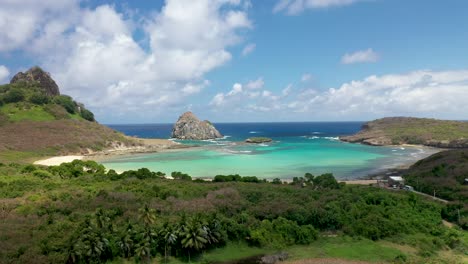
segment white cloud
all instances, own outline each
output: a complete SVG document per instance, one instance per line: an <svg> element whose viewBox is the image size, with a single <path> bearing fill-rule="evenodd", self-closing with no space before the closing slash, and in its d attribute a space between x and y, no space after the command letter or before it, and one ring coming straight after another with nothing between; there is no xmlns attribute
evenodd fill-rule
<svg viewBox="0 0 468 264"><path fill-rule="evenodd" d="M439 71L422 70L401 74L397 74L378 76L373 75L361 80L347 82L336 88L330 88L323 91L311 88L297 91L292 90L292 86L285 87L279 95L269 90L262 90L261 96L252 97L246 92L237 94L236 98L223 97L223 104L214 105L215 109L222 108L231 112L246 112L249 117L253 117L257 111L266 111L271 116L278 116L286 112L288 117L300 120L354 120L371 119L386 116L415 116L454 119L467 119L468 107L466 100L468 96L468 70L452 71Z"/></svg>
<svg viewBox="0 0 468 264"><path fill-rule="evenodd" d="M256 47L256 44L252 43L247 44L243 49L242 52L243 57L244 56L246 56L254 51Z"/></svg>
<svg viewBox="0 0 468 264"><path fill-rule="evenodd" d="M27 50L36 48L34 45L44 46L43 42L48 42L52 44L51 39L55 36L60 35L76 18L76 12L79 4L77 0L44 0L40 1L32 0L0 0L0 52L6 52L16 50L19 48L23 48ZM33 45L30 44L33 40Z"/></svg>
<svg viewBox="0 0 468 264"><path fill-rule="evenodd" d="M273 9L273 12L276 13L284 11L289 15L296 15L302 12L307 9L317 9L322 8L337 7L341 6L350 5L357 2L364 1L362 0L279 0Z"/></svg>
<svg viewBox="0 0 468 264"><path fill-rule="evenodd" d="M358 63L375 62L379 60L379 55L374 50L370 48L366 50L362 50L351 53L351 54L347 53L342 57L341 62L343 64L353 64Z"/></svg>
<svg viewBox="0 0 468 264"><path fill-rule="evenodd" d="M4 65L0 65L0 84L2 84L7 81L8 76L9 78L10 73L9 69L5 66Z"/></svg>
<svg viewBox="0 0 468 264"><path fill-rule="evenodd" d="M312 79L312 75L308 73L304 74L303 74L301 78L301 82L307 82Z"/></svg>
<svg viewBox="0 0 468 264"><path fill-rule="evenodd" d="M228 48L243 42L241 31L252 28L252 23L248 17L246 10L249 1L239 0L167 0L159 12L153 12L139 20L128 18L125 11L119 13L113 6L102 5L92 9L80 7L78 0L46 0L38 2L34 0L0 0L0 52L26 51L56 78L63 93L68 94L85 103L101 117L100 113L106 113L105 119L113 119L117 116L132 118L148 119L147 114L140 114L149 111L156 116L159 112L186 107L189 96L200 92L209 85L209 81L204 79L205 74L229 61L232 56ZM143 42L133 36L142 34ZM148 47L141 45L147 39Z"/></svg>
<svg viewBox="0 0 468 264"><path fill-rule="evenodd" d="M247 89L249 89L254 90L263 88L264 84L264 81L262 77L261 77L256 80L250 81L245 85Z"/></svg>

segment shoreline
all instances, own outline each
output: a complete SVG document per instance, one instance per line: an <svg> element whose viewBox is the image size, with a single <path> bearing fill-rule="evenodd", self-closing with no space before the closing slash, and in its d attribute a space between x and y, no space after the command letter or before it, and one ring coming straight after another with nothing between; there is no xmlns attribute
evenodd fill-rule
<svg viewBox="0 0 468 264"><path fill-rule="evenodd" d="M128 157L136 155L141 155L153 153L159 153L177 151L189 151L202 147L198 145L189 145L177 142L167 139L153 139L131 138L138 141L139 145L133 146L115 146L112 148L101 151L93 152L86 154L77 155L55 156L35 161L33 164L38 165L50 166L59 165L65 162L71 162L76 159L83 160L92 160L98 162L104 162L119 157ZM378 180L390 176L399 176L417 161L425 157L421 157L416 160L412 160L402 164L396 164L393 166L379 168L374 171L376 172L368 172L356 178L343 177L342 179L336 179L340 182L345 182L349 184L369 184L374 183ZM402 148L412 148L421 150L429 156L447 149L432 147L421 145L402 144L400 145L381 146L379 147Z"/></svg>

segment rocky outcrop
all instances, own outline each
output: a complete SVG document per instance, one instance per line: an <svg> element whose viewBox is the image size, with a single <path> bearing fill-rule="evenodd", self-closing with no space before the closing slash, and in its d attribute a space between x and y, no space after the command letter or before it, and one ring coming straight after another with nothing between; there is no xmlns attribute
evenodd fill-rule
<svg viewBox="0 0 468 264"><path fill-rule="evenodd" d="M201 121L191 112L187 112L180 116L178 120L175 124L173 128L171 137L173 138L191 140L202 140L219 138L223 137L221 133L207 120Z"/></svg>
<svg viewBox="0 0 468 264"><path fill-rule="evenodd" d="M407 144L422 145L441 148L468 148L468 122L430 119L426 118L398 117L388 117L386 118L378 119L364 124L359 132L353 135L340 137L340 140L347 142L360 143L376 146L397 145Z"/></svg>
<svg viewBox="0 0 468 264"><path fill-rule="evenodd" d="M271 142L272 140L271 138L263 137L251 137L253 138L249 138L244 141L247 143L264 143Z"/></svg>
<svg viewBox="0 0 468 264"><path fill-rule="evenodd" d="M55 96L60 95L59 89L57 84L51 77L49 73L44 71L39 67L36 66L31 68L27 71L23 73L22 71L18 73L11 79L10 84L21 82L25 82L30 84L34 83L38 84L41 89L44 90L45 94L49 96Z"/></svg>

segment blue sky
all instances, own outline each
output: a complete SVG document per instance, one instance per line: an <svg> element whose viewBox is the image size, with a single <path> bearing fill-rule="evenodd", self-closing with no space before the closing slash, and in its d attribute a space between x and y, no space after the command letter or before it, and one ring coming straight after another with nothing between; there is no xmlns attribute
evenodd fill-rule
<svg viewBox="0 0 468 264"><path fill-rule="evenodd" d="M71 95L88 106L102 123L139 123L172 122L184 111L191 110L201 118L221 122L258 121L313 121L366 120L387 116L405 115L451 119L467 119L468 79L468 2L460 0L447 1L355 0L288 0L255 1L237 0L171 0L165 1L45 0L38 3L32 0L0 0L0 80L5 83L17 72L37 64L49 71L59 84L63 93Z"/></svg>

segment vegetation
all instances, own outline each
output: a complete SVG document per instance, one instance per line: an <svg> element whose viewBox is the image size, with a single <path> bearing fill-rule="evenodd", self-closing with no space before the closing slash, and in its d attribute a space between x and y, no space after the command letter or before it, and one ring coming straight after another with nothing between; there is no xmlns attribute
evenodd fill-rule
<svg viewBox="0 0 468 264"><path fill-rule="evenodd" d="M418 191L439 197L451 201L448 207L443 211L443 215L450 221L460 224L463 228L468 229L468 184L465 182L468 177L468 150L451 150L437 153L429 157L419 161L412 166L404 176L407 184L413 186Z"/></svg>
<svg viewBox="0 0 468 264"><path fill-rule="evenodd" d="M360 132L354 135L341 137L342 140L352 142L362 142L373 145L387 145L412 144L451 148L464 148L468 147L468 122L444 120L440 120L425 118L397 117L389 117L372 121L365 124Z"/></svg>
<svg viewBox="0 0 468 264"><path fill-rule="evenodd" d="M78 103L68 96L62 95L51 95L37 82L28 82L21 81L10 84L0 85L0 162L28 162L31 157L38 158L45 155L53 155L93 151L97 151L107 148L113 144L128 145L136 144L132 140L114 131L95 122L93 113L85 108L82 104ZM28 160L23 160L22 156L27 156Z"/></svg>
<svg viewBox="0 0 468 264"><path fill-rule="evenodd" d="M262 143L271 142L272 140L271 138L263 137L252 137L245 140L247 141L245 142L250 143Z"/></svg>
<svg viewBox="0 0 468 264"><path fill-rule="evenodd" d="M20 83L8 84L0 86L0 100L2 103L0 106L2 112L7 114L11 122L16 122L24 120L39 121L49 120L70 119L75 112L83 120L94 121L94 115L81 104L74 101L71 97L64 95L48 96L44 90L40 88L39 84L32 83L18 82ZM63 114L64 110L67 114ZM61 114L54 114L59 112Z"/></svg>
<svg viewBox="0 0 468 264"><path fill-rule="evenodd" d="M0 262L15 263L64 263L85 263L128 260L132 262L169 261L215 261L222 252L234 255L231 245L243 245L239 257L282 250L290 251L292 258L313 257L312 253L322 250L329 256L357 259L351 242L346 248L345 241L356 241L356 247L361 246L362 258L390 261L404 253L404 259L420 259L443 258L439 251L449 249L458 254L467 250L466 232L441 225L443 206L406 192L393 192L365 186L349 186L337 184L331 173L318 176L309 174L299 177L291 184L272 184L262 180L243 182L246 177L236 175L218 176L219 182L192 181L187 174L175 172L171 175L179 181L165 179L164 174L143 169L118 173L92 161L75 161L58 166L42 167L32 165L0 164L0 201L2 205L0 229ZM379 243L386 242L415 248L413 253L405 253L397 249L379 252L388 247ZM331 235L337 239L322 237Z"/></svg>

